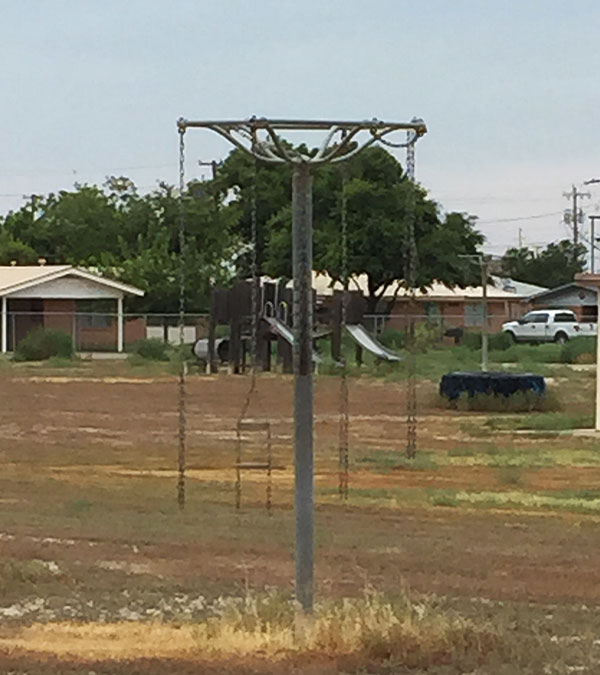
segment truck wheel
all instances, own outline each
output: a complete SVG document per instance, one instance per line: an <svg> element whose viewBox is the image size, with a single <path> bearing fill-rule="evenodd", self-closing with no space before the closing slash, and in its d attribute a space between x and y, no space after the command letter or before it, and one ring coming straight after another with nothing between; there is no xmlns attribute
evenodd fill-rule
<svg viewBox="0 0 600 675"><path fill-rule="evenodd" d="M511 331L507 331L507 333L513 343L517 343L517 339L515 333Z"/></svg>
<svg viewBox="0 0 600 675"><path fill-rule="evenodd" d="M559 332L555 335L554 342L558 344L563 345L568 341L568 335L565 333L561 331L562 332Z"/></svg>

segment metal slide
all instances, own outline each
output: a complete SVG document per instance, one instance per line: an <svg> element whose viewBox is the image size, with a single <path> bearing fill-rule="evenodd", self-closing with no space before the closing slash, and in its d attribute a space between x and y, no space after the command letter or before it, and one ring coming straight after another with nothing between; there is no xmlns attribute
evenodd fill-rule
<svg viewBox="0 0 600 675"><path fill-rule="evenodd" d="M280 336L292 346L294 343L294 336L292 330L284 323L278 319L273 317L266 317L265 315L264 319L270 326L273 332ZM316 363L321 363L322 359L318 353L313 350L312 360Z"/></svg>
<svg viewBox="0 0 600 675"><path fill-rule="evenodd" d="M401 356L384 346L372 337L370 333L360 324L350 324L345 327L355 341L362 347L380 359L390 361L397 362L402 360Z"/></svg>

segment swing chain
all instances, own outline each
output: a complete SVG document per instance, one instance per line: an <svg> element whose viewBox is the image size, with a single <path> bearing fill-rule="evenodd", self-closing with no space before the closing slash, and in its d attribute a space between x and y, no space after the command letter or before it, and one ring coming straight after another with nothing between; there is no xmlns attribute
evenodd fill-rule
<svg viewBox="0 0 600 675"><path fill-rule="evenodd" d="M239 415L236 427L236 465L240 466L242 459L242 442L241 427L249 409L252 397L256 389L257 382L256 373L257 368L258 330L258 251L257 206L257 177L258 163L256 159L253 164L253 170L250 194L250 214L251 236L252 245L251 250L251 358L250 384ZM235 490L236 496L236 510L240 510L242 493L240 472L238 468L236 476ZM270 495L266 501L270 512ZM269 470L269 482L270 480L270 468Z"/></svg>
<svg viewBox="0 0 600 675"><path fill-rule="evenodd" d="M185 128L180 128L179 151L179 230L178 234L180 263L179 294L179 328L180 366L178 382L178 467L177 498L179 509L183 510L185 506L185 469L186 441L186 364L183 352L183 347L185 340L185 302L186 268L185 262L186 246L186 223L184 199L185 185Z"/></svg>

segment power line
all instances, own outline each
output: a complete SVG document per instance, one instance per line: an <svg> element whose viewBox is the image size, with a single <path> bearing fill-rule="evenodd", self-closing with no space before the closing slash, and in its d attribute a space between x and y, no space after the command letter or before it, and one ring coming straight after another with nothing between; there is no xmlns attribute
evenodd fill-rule
<svg viewBox="0 0 600 675"><path fill-rule="evenodd" d="M526 220L530 220L544 218L558 215L562 215L562 211L556 211L554 212L524 216L515 217L498 219L490 220L478 220L476 224L490 224L510 222L514 222Z"/></svg>
<svg viewBox="0 0 600 675"><path fill-rule="evenodd" d="M0 175L4 176L19 177L27 177L42 174L76 175L79 173L87 173L98 172L102 173L109 172L128 171L152 169L174 168L174 162L155 165L138 165L107 168L95 167L89 167L81 169L42 169L32 170L28 172L10 171L0 171Z"/></svg>

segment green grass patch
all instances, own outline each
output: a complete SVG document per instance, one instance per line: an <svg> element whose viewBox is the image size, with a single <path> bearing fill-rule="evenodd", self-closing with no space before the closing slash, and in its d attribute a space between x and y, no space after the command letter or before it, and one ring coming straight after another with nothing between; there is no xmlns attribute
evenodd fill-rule
<svg viewBox="0 0 600 675"><path fill-rule="evenodd" d="M438 490L429 495L428 500L430 504L434 506L449 507L456 507L460 506L460 503L456 496L454 491L448 491Z"/></svg>
<svg viewBox="0 0 600 675"><path fill-rule="evenodd" d="M560 405L555 395L550 392L540 395L530 391L521 391L509 396L482 394L470 396L466 393L461 394L457 399L451 400L439 394L437 401L439 407L467 412L471 411L486 412L516 412L551 411L559 409Z"/></svg>
<svg viewBox="0 0 600 675"><path fill-rule="evenodd" d="M414 459L409 459L402 451L379 450L375 450L358 456L356 460L357 466L363 466L382 473L388 473L394 470L410 470L419 471L434 470L438 468L438 464L433 457L433 453L425 451L419 451Z"/></svg>
<svg viewBox="0 0 600 675"><path fill-rule="evenodd" d="M489 361L495 363L516 363L520 364L527 363L537 364L558 363L564 362L561 357L562 349L561 345L551 343L551 344L530 345L528 344L513 344L508 349L502 350L491 350L489 354Z"/></svg>
<svg viewBox="0 0 600 675"><path fill-rule="evenodd" d="M558 492L533 493L522 491L513 490L498 492L489 491L473 492L461 491L456 493L457 502L483 507L500 508L516 508L562 510L574 512L593 513L600 513L600 493L596 496L585 494L591 491L575 491L565 494Z"/></svg>
<svg viewBox="0 0 600 675"><path fill-rule="evenodd" d="M448 456L453 457L472 457L476 454L475 450L471 447L463 446L448 449Z"/></svg>
<svg viewBox="0 0 600 675"><path fill-rule="evenodd" d="M491 430L516 431L516 430L551 431L563 431L581 428L592 428L594 424L594 420L593 415L585 414L578 414L576 415L564 412L547 412L515 417L490 418L483 424Z"/></svg>

